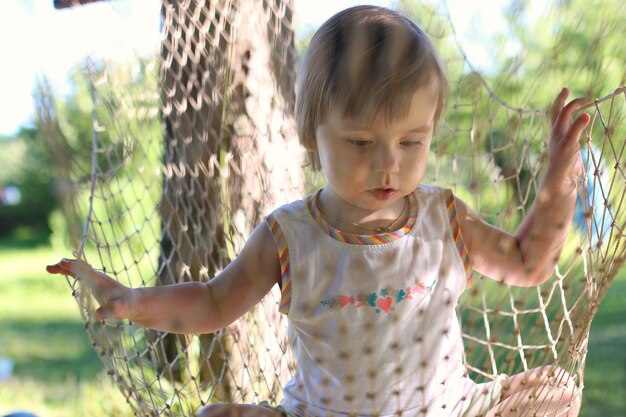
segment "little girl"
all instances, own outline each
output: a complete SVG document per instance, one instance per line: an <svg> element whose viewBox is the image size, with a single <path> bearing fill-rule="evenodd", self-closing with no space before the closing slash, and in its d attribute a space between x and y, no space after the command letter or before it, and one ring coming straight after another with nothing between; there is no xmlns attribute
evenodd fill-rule
<svg viewBox="0 0 626 417"><path fill-rule="evenodd" d="M322 190L275 210L254 230L238 257L209 283L193 282L150 288L128 288L77 260L64 260L47 268L50 273L76 276L85 281L100 304L99 318L129 319L144 326L174 333L209 333L223 328L245 313L277 283L282 291L281 311L289 318L289 338L299 367L285 388L280 406L219 404L204 408L199 416L433 416L578 415L580 400L570 377L557 367L538 368L512 376L502 375L486 385L472 382L462 362L463 344L455 309L460 295L471 282L473 272L516 286L538 286L550 277L570 226L576 198L576 182L582 172L578 140L590 117L583 113L572 123L572 113L585 102L581 98L564 105L569 92L564 88L552 104L549 163L532 208L514 235L489 225L449 190L422 184L431 142L449 89L439 56L426 34L411 21L392 10L362 5L342 11L327 21L314 36L301 66L297 91L296 118L301 143L310 154L313 167L322 171L328 181Z"/></svg>

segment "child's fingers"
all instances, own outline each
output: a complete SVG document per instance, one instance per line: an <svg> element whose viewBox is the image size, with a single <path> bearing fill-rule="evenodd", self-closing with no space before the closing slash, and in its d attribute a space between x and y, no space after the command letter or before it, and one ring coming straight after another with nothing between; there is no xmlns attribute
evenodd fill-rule
<svg viewBox="0 0 626 417"><path fill-rule="evenodd" d="M581 113L575 120L572 124L568 133L569 139L572 140L578 141L582 133L589 123L591 118L588 113Z"/></svg>
<svg viewBox="0 0 626 417"><path fill-rule="evenodd" d="M81 280L82 284L87 286L88 289L101 306L95 312L96 318L100 320L109 319L119 319L126 316L128 309L128 303L121 292L115 290L121 286L118 283L106 275L95 270L87 263L81 260L63 259L61 261L46 267L47 272L51 274L57 274L74 277Z"/></svg>
<svg viewBox="0 0 626 417"><path fill-rule="evenodd" d="M55 264L51 265L47 265L46 267L46 271L51 274L60 274L61 272L61 268L57 265L59 264Z"/></svg>
<svg viewBox="0 0 626 417"><path fill-rule="evenodd" d="M579 98L571 101L561 109L556 118L553 124L553 131L557 133L563 134L567 131L570 126L571 122L571 118L574 111L585 104L587 100L584 98Z"/></svg>
<svg viewBox="0 0 626 417"><path fill-rule="evenodd" d="M60 274L62 275L76 277L80 275L84 275L92 271L92 268L86 263L80 260L67 259L63 259L55 264L46 266L46 272L53 274Z"/></svg>
<svg viewBox="0 0 626 417"><path fill-rule="evenodd" d="M551 125L554 125L560 112L564 105L565 101L569 95L569 91L567 88L563 88L557 96L551 106L549 112Z"/></svg>
<svg viewBox="0 0 626 417"><path fill-rule="evenodd" d="M65 264L63 260L55 264L46 266L46 271L51 274L59 274L67 276L74 276L75 274L72 270L68 268L66 262Z"/></svg>

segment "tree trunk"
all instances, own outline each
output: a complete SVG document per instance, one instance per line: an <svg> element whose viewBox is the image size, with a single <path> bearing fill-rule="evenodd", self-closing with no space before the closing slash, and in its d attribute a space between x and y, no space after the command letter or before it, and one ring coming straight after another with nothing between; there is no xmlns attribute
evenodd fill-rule
<svg viewBox="0 0 626 417"><path fill-rule="evenodd" d="M162 56L162 115L165 126L164 179L161 207L162 223L161 253L158 271L158 285L186 281L207 281L227 265L240 249L245 239L273 205L293 196L300 187L300 161L292 156L276 157L293 151L297 143L289 117L292 113L294 98L294 48L291 4L277 0L259 2L243 1L208 1L200 2L164 2L162 9L163 29ZM202 354L201 379L207 384L216 384L215 396L222 401L233 400L232 384L224 378L224 367L235 368L227 341L220 334L201 335ZM157 356L159 372L176 381L185 380L185 351L189 341L187 336L165 335L163 349Z"/></svg>

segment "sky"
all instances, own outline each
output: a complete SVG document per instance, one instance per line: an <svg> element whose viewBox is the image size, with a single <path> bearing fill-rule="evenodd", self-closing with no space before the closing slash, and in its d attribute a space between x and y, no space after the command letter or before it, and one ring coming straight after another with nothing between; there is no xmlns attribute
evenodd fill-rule
<svg viewBox="0 0 626 417"><path fill-rule="evenodd" d="M159 42L159 0L122 0L95 3L75 8L59 10L54 9L52 0L2 0L3 10L0 16L0 54L2 61L0 68L0 134L12 135L21 125L30 125L34 114L32 93L37 79L44 75L50 79L54 90L62 94L70 86L67 76L71 67L84 61L87 56L106 57L124 60L136 54L144 55L155 51ZM478 2L459 0L448 0L454 24L461 35L475 40L486 27L492 31L501 30L503 24L499 14L505 0L485 0ZM298 23L302 27L315 27L339 10L358 4L391 5L391 0L295 0ZM479 62L488 59L488 52L475 43L466 47L468 54Z"/></svg>

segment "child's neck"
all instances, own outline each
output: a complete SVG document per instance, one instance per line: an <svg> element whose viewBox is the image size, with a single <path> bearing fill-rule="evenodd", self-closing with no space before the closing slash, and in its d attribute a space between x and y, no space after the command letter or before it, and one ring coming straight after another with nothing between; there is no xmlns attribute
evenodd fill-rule
<svg viewBox="0 0 626 417"><path fill-rule="evenodd" d="M361 214L344 210L326 208L333 205L326 203L324 205L323 190L315 196L315 202L317 209L326 222L331 226L344 232L354 234L377 234L395 231L404 226L410 214L410 204L407 196L399 200L389 207L373 212L364 212Z"/></svg>

